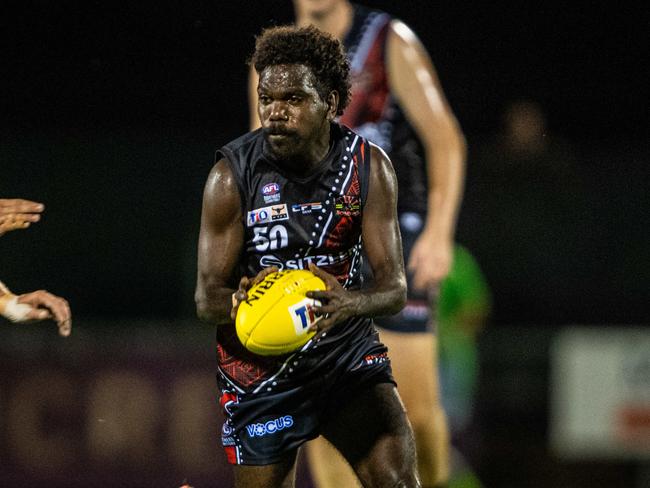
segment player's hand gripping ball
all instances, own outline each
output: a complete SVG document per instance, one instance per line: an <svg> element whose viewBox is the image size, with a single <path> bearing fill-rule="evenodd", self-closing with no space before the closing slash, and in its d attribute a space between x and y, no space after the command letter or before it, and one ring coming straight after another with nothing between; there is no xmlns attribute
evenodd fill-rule
<svg viewBox="0 0 650 488"><path fill-rule="evenodd" d="M256 354L268 356L285 354L293 352L308 342L316 331L309 331L310 326L322 318L313 314L313 307L320 305L320 301L306 297L307 291L326 290L326 284L309 270L285 270L269 274L260 282L247 291L247 299L239 304L235 321L238 338L247 349Z"/></svg>

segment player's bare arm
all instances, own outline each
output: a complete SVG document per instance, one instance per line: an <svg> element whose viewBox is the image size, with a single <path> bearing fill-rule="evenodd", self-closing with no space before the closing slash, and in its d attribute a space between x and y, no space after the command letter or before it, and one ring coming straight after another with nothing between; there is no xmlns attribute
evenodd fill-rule
<svg viewBox="0 0 650 488"><path fill-rule="evenodd" d="M371 145L371 164L368 196L363 211L362 237L366 253L375 278L374 286L366 290L354 291L346 291L333 276L310 264L310 269L326 283L328 290L309 292L308 296L323 301L323 306L314 308L317 314L329 314L313 327L319 331L323 331L352 316L374 316L395 314L404 307L406 299L406 283L400 234L396 210L397 194L397 182L391 162L384 152L375 145Z"/></svg>
<svg viewBox="0 0 650 488"><path fill-rule="evenodd" d="M217 324L232 323L231 311L233 307L232 296L237 289L237 283L233 282L239 257L242 250L244 232L239 191L231 169L226 160L222 159L215 164L208 177L204 191L198 251L198 273L195 299L197 307L197 315L203 320L213 322Z"/></svg>
<svg viewBox="0 0 650 488"><path fill-rule="evenodd" d="M262 127L258 113L258 95L257 90L258 88L259 76L253 67L249 67L248 90L249 114L249 127L251 131Z"/></svg>
<svg viewBox="0 0 650 488"><path fill-rule="evenodd" d="M451 266L453 243L456 219L462 193L465 166L466 144L458 123L446 100L430 58L415 34L402 22L392 21L387 44L387 62L390 87L424 146L429 182L429 191L427 220L418 242L414 246L407 268L414 273L414 284L416 288L428 288L437 284L448 272Z"/></svg>
<svg viewBox="0 0 650 488"><path fill-rule="evenodd" d="M254 277L241 277L236 289L233 289L232 277L236 262L239 257L243 243L243 234L242 219L239 191L235 182L229 165L225 160L221 160L215 166L209 176L205 188L199 244L199 273L196 293L197 313L202 320L224 323L234 321L238 304L247 298L247 289L263 280L270 272L277 271L276 267L264 269Z"/></svg>
<svg viewBox="0 0 650 488"><path fill-rule="evenodd" d="M0 199L0 236L9 231L28 228L31 224L39 221L41 212L44 210L44 205L40 203L23 199Z"/></svg>

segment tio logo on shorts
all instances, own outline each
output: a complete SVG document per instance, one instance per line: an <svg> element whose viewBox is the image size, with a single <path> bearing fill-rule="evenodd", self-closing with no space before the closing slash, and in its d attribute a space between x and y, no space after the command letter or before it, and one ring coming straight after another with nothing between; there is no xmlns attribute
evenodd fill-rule
<svg viewBox="0 0 650 488"><path fill-rule="evenodd" d="M262 423L249 424L246 427L249 437L253 437L257 436L260 437L269 434L273 434L277 432L293 426L294 422L292 416L288 415Z"/></svg>
<svg viewBox="0 0 650 488"><path fill-rule="evenodd" d="M305 333L310 326L317 322L320 317L316 317L312 307L316 306L320 306L320 302L318 300L314 300L310 298L306 298L295 304L289 307L289 311L293 321L295 329L297 335L301 335Z"/></svg>

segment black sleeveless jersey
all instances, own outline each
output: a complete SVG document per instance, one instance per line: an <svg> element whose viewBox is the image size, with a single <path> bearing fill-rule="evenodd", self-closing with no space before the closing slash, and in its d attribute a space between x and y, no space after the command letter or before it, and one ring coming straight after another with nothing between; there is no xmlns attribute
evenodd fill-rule
<svg viewBox="0 0 650 488"><path fill-rule="evenodd" d="M345 39L344 43L351 66L352 100L339 120L370 141L383 148L388 154L393 164L397 177L399 194L398 211L427 212L427 171L422 144L389 90L387 68L385 61L387 38L392 18L386 13L354 4L354 14L352 26Z"/></svg>
<svg viewBox="0 0 650 488"><path fill-rule="evenodd" d="M332 123L330 149L316 173L306 178L293 177L265 148L266 143L261 129L249 133L233 141L217 151L217 160L224 158L228 161L238 184L243 214L242 224L245 230L244 246L240 261L240 275L254 276L263 269L274 265L281 269L307 269L310 262L330 273L346 288L355 289L361 287L361 234L363 211L367 193L371 158L368 142L347 128ZM219 361L221 372L240 387L247 388L259 384L275 374L282 366L283 358L263 357L249 353L239 342L232 326L219 326L218 331ZM371 327L371 319L354 318L333 328L319 343L319 352L334 349L357 334L365 335ZM309 347L300 354L309 354Z"/></svg>

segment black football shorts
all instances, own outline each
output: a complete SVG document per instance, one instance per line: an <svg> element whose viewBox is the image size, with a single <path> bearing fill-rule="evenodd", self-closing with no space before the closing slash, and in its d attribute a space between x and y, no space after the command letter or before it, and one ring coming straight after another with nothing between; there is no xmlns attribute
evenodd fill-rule
<svg viewBox="0 0 650 488"><path fill-rule="evenodd" d="M386 348L380 341L376 330L370 323L365 334L346 337L341 341L330 343L315 343L312 348L289 356L277 373L245 391L220 371L218 381L221 393L220 402L225 419L222 428L222 442L229 463L244 465L266 465L278 462L305 442L319 436L321 425L335 417L337 411L358 392L380 383L394 383Z"/></svg>

